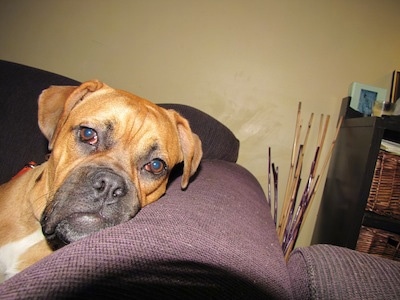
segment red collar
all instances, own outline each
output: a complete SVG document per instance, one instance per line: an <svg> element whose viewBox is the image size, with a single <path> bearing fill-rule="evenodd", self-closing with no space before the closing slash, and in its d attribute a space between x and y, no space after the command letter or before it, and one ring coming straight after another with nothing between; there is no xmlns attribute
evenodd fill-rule
<svg viewBox="0 0 400 300"><path fill-rule="evenodd" d="M14 176L11 178L13 179L22 175L28 171L35 168L37 165L37 163L31 161L27 164Z"/></svg>

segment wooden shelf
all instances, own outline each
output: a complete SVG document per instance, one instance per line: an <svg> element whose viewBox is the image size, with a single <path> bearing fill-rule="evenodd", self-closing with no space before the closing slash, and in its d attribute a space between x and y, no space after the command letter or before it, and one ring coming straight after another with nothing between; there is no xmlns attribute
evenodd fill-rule
<svg viewBox="0 0 400 300"><path fill-rule="evenodd" d="M359 113L349 107L350 97L343 98L340 114L344 118L331 159L320 207L312 239L312 244L326 243L355 249L362 225L390 231L396 233L400 233L400 221L378 215L365 211L381 142L383 138L398 142L400 142L400 116L364 117Z"/></svg>
<svg viewBox="0 0 400 300"><path fill-rule="evenodd" d="M400 234L400 220L391 218L387 216L378 215L378 214L372 212L366 211L364 215L362 222L363 227L364 226L371 227L388 231L398 234Z"/></svg>

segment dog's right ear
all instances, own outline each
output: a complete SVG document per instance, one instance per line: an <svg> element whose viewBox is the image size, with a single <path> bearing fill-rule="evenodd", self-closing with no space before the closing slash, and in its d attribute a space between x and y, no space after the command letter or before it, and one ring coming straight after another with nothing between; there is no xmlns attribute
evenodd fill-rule
<svg viewBox="0 0 400 300"><path fill-rule="evenodd" d="M38 119L39 127L44 135L49 140L49 150L53 148L54 141L72 109L89 94L103 87L104 84L96 80L83 83L79 86L52 86L42 92L39 97L38 102Z"/></svg>
<svg viewBox="0 0 400 300"><path fill-rule="evenodd" d="M65 102L77 87L75 86L52 86L47 89L42 91L39 97L38 102L38 117L39 127L44 135L50 143L64 108Z"/></svg>

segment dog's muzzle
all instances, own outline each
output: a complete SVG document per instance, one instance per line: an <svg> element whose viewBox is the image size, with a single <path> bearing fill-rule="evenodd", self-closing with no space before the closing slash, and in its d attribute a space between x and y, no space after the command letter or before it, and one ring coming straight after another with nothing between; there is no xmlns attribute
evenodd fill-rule
<svg viewBox="0 0 400 300"><path fill-rule="evenodd" d="M109 168L103 167L95 167L88 166L79 169L73 172L56 192L53 199L44 211L41 220L41 224L43 233L52 248L56 249L82 238L96 231L122 223L134 217L140 209L140 204L136 189L132 182L116 172Z"/></svg>

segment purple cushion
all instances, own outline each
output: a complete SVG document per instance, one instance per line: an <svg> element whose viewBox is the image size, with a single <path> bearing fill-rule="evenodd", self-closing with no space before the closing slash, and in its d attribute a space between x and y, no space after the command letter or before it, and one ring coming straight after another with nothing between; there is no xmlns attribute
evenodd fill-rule
<svg viewBox="0 0 400 300"><path fill-rule="evenodd" d="M59 250L30 268L10 279L0 287L0 295L5 299L16 299L25 297L55 299L71 297L94 298L185 299L207 299L214 298L237 299L287 299L291 297L289 278L270 213L263 191L255 178L243 168L233 163L217 160L204 160L197 177L189 186L185 192L181 190L179 177L171 182L166 194L158 201L142 209L134 219L126 223L99 232Z"/></svg>
<svg viewBox="0 0 400 300"><path fill-rule="evenodd" d="M289 272L292 279L292 286L294 291L295 299L400 299L400 262L393 261L341 247L321 244L308 247L295 249L292 254L289 260L288 265Z"/></svg>
<svg viewBox="0 0 400 300"><path fill-rule="evenodd" d="M37 114L38 110L37 99L42 90L47 88L51 85L78 85L80 82L56 74L18 64L0 60L0 110L1 114L0 123L0 184L10 180L24 165L30 161L41 163L45 160L45 156L47 152L47 141L39 129Z"/></svg>

